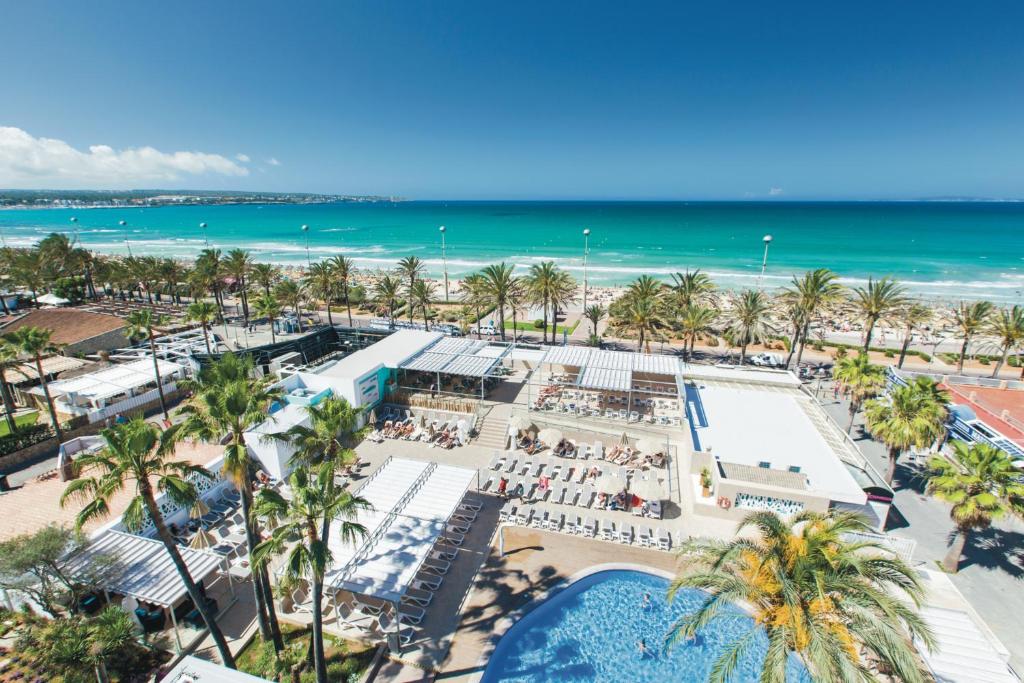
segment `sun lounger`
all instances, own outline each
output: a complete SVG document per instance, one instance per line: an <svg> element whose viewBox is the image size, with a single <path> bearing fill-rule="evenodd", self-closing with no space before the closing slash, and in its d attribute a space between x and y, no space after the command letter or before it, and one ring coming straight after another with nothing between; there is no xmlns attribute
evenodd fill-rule
<svg viewBox="0 0 1024 683"><path fill-rule="evenodd" d="M515 512L515 508L512 501L507 501L501 509L499 513L499 522L507 522L511 516L514 516Z"/></svg>
<svg viewBox="0 0 1024 683"><path fill-rule="evenodd" d="M527 474L532 477L538 477L543 465L539 461L533 463L528 466L527 470Z"/></svg>
<svg viewBox="0 0 1024 683"><path fill-rule="evenodd" d="M597 522L592 518L588 517L583 521L582 531L582 535L590 537L595 537L597 533Z"/></svg>
<svg viewBox="0 0 1024 683"><path fill-rule="evenodd" d="M389 635L394 633L394 624L388 614L382 614L377 620L380 633ZM399 639L402 645L408 645L412 640L416 633L410 626L399 630Z"/></svg>
<svg viewBox="0 0 1024 683"><path fill-rule="evenodd" d="M501 451L495 451L487 468L493 471L496 471L502 467L505 463L505 459Z"/></svg>
<svg viewBox="0 0 1024 683"><path fill-rule="evenodd" d="M433 593L429 591L410 587L405 592L402 598L402 602L408 604L414 604L423 607L429 606L433 597Z"/></svg>
<svg viewBox="0 0 1024 683"><path fill-rule="evenodd" d="M566 488L564 484L559 483L552 486L549 502L557 504L562 504L565 494Z"/></svg>
<svg viewBox="0 0 1024 683"><path fill-rule="evenodd" d="M437 575L446 575L451 566L450 562L443 560L435 560L425 559L421 565L421 569Z"/></svg>
<svg viewBox="0 0 1024 683"><path fill-rule="evenodd" d="M533 518L531 525L534 528L546 528L548 521L550 517L550 512L546 510L543 513L535 515Z"/></svg>
<svg viewBox="0 0 1024 683"><path fill-rule="evenodd" d="M632 544L634 532L632 526L627 523L623 523L619 530L618 539L620 543L627 544Z"/></svg>
<svg viewBox="0 0 1024 683"><path fill-rule="evenodd" d="M578 515L570 514L566 520L564 528L567 533L576 534L580 533L582 524Z"/></svg>
<svg viewBox="0 0 1024 683"><path fill-rule="evenodd" d="M511 473L518 470L519 460L515 458L510 458L504 468L504 473Z"/></svg>
<svg viewBox="0 0 1024 683"><path fill-rule="evenodd" d="M516 522L521 526L529 526L533 515L533 508L525 505L520 507L516 515Z"/></svg>
<svg viewBox="0 0 1024 683"><path fill-rule="evenodd" d="M418 625L420 625L426 614L425 610L421 607L406 604L399 606L398 613L400 622Z"/></svg>
<svg viewBox="0 0 1024 683"><path fill-rule="evenodd" d="M462 534L451 532L447 532L439 538L443 542L450 545L461 547L466 537Z"/></svg>
<svg viewBox="0 0 1024 683"><path fill-rule="evenodd" d="M605 540L615 540L615 527L614 523L606 519L601 521L601 537Z"/></svg>
<svg viewBox="0 0 1024 683"><path fill-rule="evenodd" d="M671 538L669 532L659 527L656 530L657 548L664 550L671 550Z"/></svg>
<svg viewBox="0 0 1024 683"><path fill-rule="evenodd" d="M638 544L642 547L651 547L652 545L653 536L650 527L644 526L639 526Z"/></svg>
<svg viewBox="0 0 1024 683"><path fill-rule="evenodd" d="M547 521L546 528L552 531L559 531L565 523L565 513L551 513Z"/></svg>
<svg viewBox="0 0 1024 683"><path fill-rule="evenodd" d="M567 493L564 500L564 504L569 505L575 505L577 501L581 491L581 487L578 485L573 485L571 489L567 489Z"/></svg>
<svg viewBox="0 0 1024 683"><path fill-rule="evenodd" d="M414 587L428 589L432 591L437 591L440 587L443 580L441 576L429 573L418 572L413 581Z"/></svg>
<svg viewBox="0 0 1024 683"><path fill-rule="evenodd" d="M467 495L468 496L464 497L460 505L473 511L478 512L482 509L483 505L480 501Z"/></svg>
<svg viewBox="0 0 1024 683"><path fill-rule="evenodd" d="M583 486L577 505L581 507L589 507L594 496L594 491L591 485L588 484Z"/></svg>
<svg viewBox="0 0 1024 683"><path fill-rule="evenodd" d="M563 482L569 482L572 476L574 469L570 467L565 466L561 471L559 478Z"/></svg>
<svg viewBox="0 0 1024 683"><path fill-rule="evenodd" d="M457 508L452 514L453 519L464 521L468 524L476 520L477 514L469 509Z"/></svg>
<svg viewBox="0 0 1024 683"><path fill-rule="evenodd" d="M496 479L497 479L496 475L492 475L488 477L488 478L481 487L481 490L486 492L496 485Z"/></svg>
<svg viewBox="0 0 1024 683"><path fill-rule="evenodd" d="M446 526L446 532L452 533L465 534L469 532L469 524L462 524L458 522L452 522Z"/></svg>

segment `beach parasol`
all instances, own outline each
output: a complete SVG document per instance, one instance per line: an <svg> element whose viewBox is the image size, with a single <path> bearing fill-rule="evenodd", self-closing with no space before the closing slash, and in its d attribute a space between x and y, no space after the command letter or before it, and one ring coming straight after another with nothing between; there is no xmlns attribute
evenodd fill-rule
<svg viewBox="0 0 1024 683"><path fill-rule="evenodd" d="M509 425L510 433L516 434L520 431L528 430L532 426L532 422L527 417L520 415L513 415L509 421Z"/></svg>
<svg viewBox="0 0 1024 683"><path fill-rule="evenodd" d="M555 447L558 443L562 441L563 437L562 433L558 430L553 428L546 428L540 432L539 437L540 441L550 447Z"/></svg>
<svg viewBox="0 0 1024 683"><path fill-rule="evenodd" d="M189 547L195 549L208 549L214 547L217 543L216 539L209 532L204 529L199 529L189 543Z"/></svg>
<svg viewBox="0 0 1024 683"><path fill-rule="evenodd" d="M425 426L426 422L424 414L420 413L418 420L418 425L421 429Z"/></svg>
<svg viewBox="0 0 1024 683"><path fill-rule="evenodd" d="M621 436L619 441L619 445L623 447L629 446L629 438L627 433L623 432Z"/></svg>
<svg viewBox="0 0 1024 683"><path fill-rule="evenodd" d="M616 477L604 474L597 480L596 487L598 492L608 495L615 495L626 488L626 482Z"/></svg>
<svg viewBox="0 0 1024 683"><path fill-rule="evenodd" d="M644 454L653 455L664 451L664 444L653 439L646 438L644 439L640 439L637 444L637 449Z"/></svg>
<svg viewBox="0 0 1024 683"><path fill-rule="evenodd" d="M655 476L650 478L638 479L634 481L631 487L631 492L638 497L646 501L657 500L662 500L664 497L664 491L662 485Z"/></svg>
<svg viewBox="0 0 1024 683"><path fill-rule="evenodd" d="M368 418L368 424L372 425L376 425L377 421L376 409L371 409Z"/></svg>
<svg viewBox="0 0 1024 683"><path fill-rule="evenodd" d="M203 517L210 513L210 509L202 499L197 499L193 505L190 512L190 517L194 519L202 518Z"/></svg>

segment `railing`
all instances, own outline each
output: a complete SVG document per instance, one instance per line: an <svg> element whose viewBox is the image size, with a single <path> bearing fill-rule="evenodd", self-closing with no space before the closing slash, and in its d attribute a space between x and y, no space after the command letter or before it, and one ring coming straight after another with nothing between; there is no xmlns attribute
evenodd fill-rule
<svg viewBox="0 0 1024 683"><path fill-rule="evenodd" d="M126 399L117 403L87 413L87 417L90 423L95 423L142 406L159 399L159 392L157 388ZM164 395L175 393L177 389L175 382L171 382L163 386Z"/></svg>
<svg viewBox="0 0 1024 683"><path fill-rule="evenodd" d="M913 564L913 556L917 542L912 539L897 537L888 534L865 532L849 532L843 535L844 540L851 543L864 542L876 543L885 547L909 565Z"/></svg>

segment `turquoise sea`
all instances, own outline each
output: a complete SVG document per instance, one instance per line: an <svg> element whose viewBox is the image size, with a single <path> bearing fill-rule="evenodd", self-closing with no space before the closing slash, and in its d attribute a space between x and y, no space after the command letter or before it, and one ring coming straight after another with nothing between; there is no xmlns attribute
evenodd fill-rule
<svg viewBox="0 0 1024 683"><path fill-rule="evenodd" d="M596 285L623 284L646 272L663 278L686 268L704 268L725 288L756 284L763 253L762 236L772 234L765 285L782 286L794 273L820 266L834 269L850 284L888 274L897 277L922 296L947 300L985 298L1001 302L1020 301L1024 287L1024 203L966 202L825 203L777 202L456 202L415 201L394 203L348 203L313 205L243 205L69 210L55 209L0 211L0 229L7 245L29 245L53 230L73 234L70 216L78 217L78 237L86 247L102 252L125 253L127 237L133 252L192 258L209 242L222 249L245 247L259 259L285 263L305 262L305 238L299 226L309 224L308 241L312 259L345 253L365 268L382 268L411 253L425 260L434 275L442 272L440 224L446 226L448 268L454 278L502 258L523 268L549 258L582 277L583 228L590 228L589 278ZM205 236L198 224L209 223Z"/></svg>

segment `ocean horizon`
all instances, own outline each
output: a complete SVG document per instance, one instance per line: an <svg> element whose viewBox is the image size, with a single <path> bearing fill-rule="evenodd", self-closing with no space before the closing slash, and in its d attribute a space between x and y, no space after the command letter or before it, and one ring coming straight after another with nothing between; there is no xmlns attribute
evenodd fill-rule
<svg viewBox="0 0 1024 683"><path fill-rule="evenodd" d="M445 225L449 277L458 278L488 264L506 260L522 270L539 261L552 260L582 279L584 227L591 230L587 272L592 286L624 285L644 273L667 279L676 271L701 268L726 289L756 285L761 271L764 234L773 235L763 284L771 289L786 284L794 274L822 266L836 271L844 283L857 286L869 277L894 276L922 298L946 300L987 299L1000 303L1021 302L1024 285L1024 203L952 201L821 202L783 201L407 201L374 203L282 204L0 210L0 235L7 246L28 247L52 232L65 233L93 251L115 254L128 253L192 259L208 244L221 249L246 248L259 260L300 266L306 262L306 238L312 260L343 254L365 269L387 268L403 256L416 255L426 262L430 276L443 274L440 225Z"/></svg>

